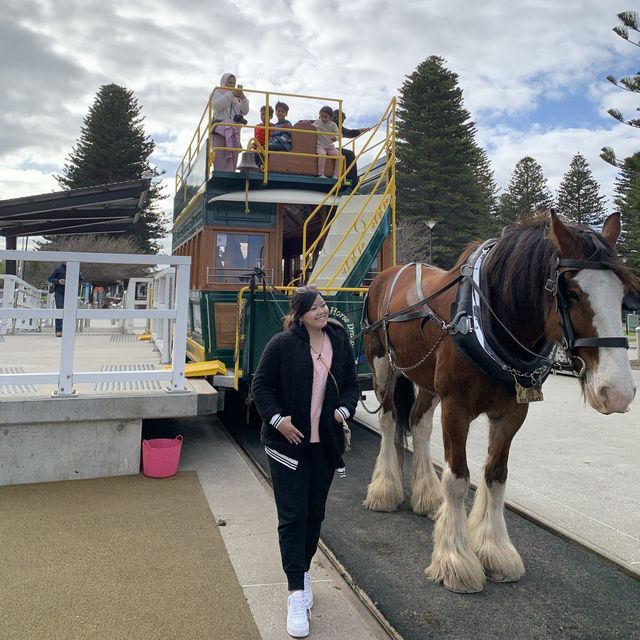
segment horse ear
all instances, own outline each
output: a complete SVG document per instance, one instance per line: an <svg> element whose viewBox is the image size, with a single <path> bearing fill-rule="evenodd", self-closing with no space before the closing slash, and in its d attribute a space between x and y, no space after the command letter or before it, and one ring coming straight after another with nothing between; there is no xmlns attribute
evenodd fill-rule
<svg viewBox="0 0 640 640"><path fill-rule="evenodd" d="M620 213L616 212L608 216L604 223L602 231L602 236L610 247L612 249L614 248L621 231Z"/></svg>
<svg viewBox="0 0 640 640"><path fill-rule="evenodd" d="M551 219L551 238L562 256L580 256L580 251L578 241L559 217L553 209L550 211Z"/></svg>

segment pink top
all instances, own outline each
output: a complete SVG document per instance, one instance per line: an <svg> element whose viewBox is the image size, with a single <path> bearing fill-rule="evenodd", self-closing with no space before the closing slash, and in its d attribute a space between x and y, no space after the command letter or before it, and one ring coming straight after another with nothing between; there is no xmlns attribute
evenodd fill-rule
<svg viewBox="0 0 640 640"><path fill-rule="evenodd" d="M331 366L333 353L330 339L325 335L321 353L319 354L310 348L314 371L313 377L310 416L311 428L310 443L316 443L320 442L319 429L319 422L323 404L328 376L328 372Z"/></svg>

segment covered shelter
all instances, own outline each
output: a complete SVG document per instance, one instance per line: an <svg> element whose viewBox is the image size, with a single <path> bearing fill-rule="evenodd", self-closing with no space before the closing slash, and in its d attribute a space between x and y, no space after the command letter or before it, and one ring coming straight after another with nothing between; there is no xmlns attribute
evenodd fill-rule
<svg viewBox="0 0 640 640"><path fill-rule="evenodd" d="M17 249L17 237L107 233L124 233L132 231L145 204L151 184L150 178L105 184L4 200L0 200L0 235L5 237L7 249ZM8 274L16 275L16 262L7 261L6 270Z"/></svg>

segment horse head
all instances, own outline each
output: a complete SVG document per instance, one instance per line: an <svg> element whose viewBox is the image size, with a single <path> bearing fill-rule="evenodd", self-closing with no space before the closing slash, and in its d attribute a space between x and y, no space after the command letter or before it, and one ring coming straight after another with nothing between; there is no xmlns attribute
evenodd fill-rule
<svg viewBox="0 0 640 640"><path fill-rule="evenodd" d="M634 275L615 254L615 246L620 233L620 214L614 213L605 220L601 235L587 228L564 224L555 213L551 212L551 239L557 250L557 261L555 267L555 280L548 289L555 298L555 309L548 323L550 337L564 345L580 370L580 378L584 394L591 407L604 414L626 412L635 395L636 388L632 378L626 348L626 338L621 337L621 309L625 291L638 289L638 282Z"/></svg>

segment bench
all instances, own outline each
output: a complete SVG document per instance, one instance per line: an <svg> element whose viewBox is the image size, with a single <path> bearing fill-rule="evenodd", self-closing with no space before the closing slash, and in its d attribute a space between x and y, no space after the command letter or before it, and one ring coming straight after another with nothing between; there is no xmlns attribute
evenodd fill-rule
<svg viewBox="0 0 640 640"><path fill-rule="evenodd" d="M269 154L269 172L302 174L316 176L319 158L295 155L299 153L310 154L316 154L316 136L302 131L316 131L312 124L301 120L295 124L291 130L292 147L291 152L275 153ZM332 177L335 159L327 157L325 165L325 176Z"/></svg>

